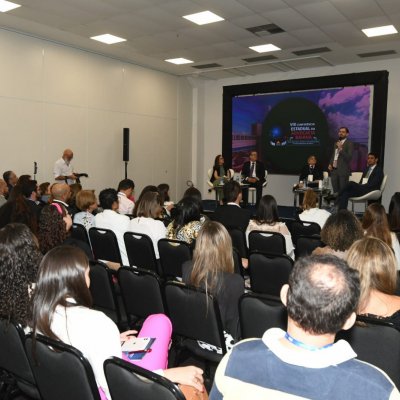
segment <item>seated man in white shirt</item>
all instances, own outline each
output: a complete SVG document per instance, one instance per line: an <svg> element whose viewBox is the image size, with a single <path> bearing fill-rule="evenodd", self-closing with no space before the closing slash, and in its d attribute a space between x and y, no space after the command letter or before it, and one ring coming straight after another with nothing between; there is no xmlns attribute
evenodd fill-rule
<svg viewBox="0 0 400 400"><path fill-rule="evenodd" d="M125 179L119 182L118 189L118 196L119 202L118 213L126 215L132 215L135 204L130 198L134 190L135 184L131 179Z"/></svg>
<svg viewBox="0 0 400 400"><path fill-rule="evenodd" d="M104 211L96 215L94 221L94 227L112 230L115 234L117 239L122 261L123 265L129 265L129 263L123 237L124 233L127 232L130 220L128 216L117 214L118 206L118 201L117 190L109 188L101 191L99 195L99 202ZM106 263L112 268L116 269L120 267L110 263Z"/></svg>
<svg viewBox="0 0 400 400"><path fill-rule="evenodd" d="M63 153L62 157L55 162L53 171L54 175L54 179L57 181L63 181L69 185L75 183L76 177L74 173L74 169L71 162L73 158L73 153L71 149L65 149Z"/></svg>
<svg viewBox="0 0 400 400"><path fill-rule="evenodd" d="M400 399L400 394L395 386L385 373L370 364L357 360L356 355L349 343L343 340L335 341L335 334L342 329L350 329L355 322L360 290L359 274L350 268L345 261L331 255L299 258L291 273L288 285L284 285L281 292L282 302L287 305L288 323L286 332L278 328L271 328L265 332L262 339L250 339L240 342L223 358L218 367L209 400L230 399L321 399L327 400L342 399L373 399L379 400Z"/></svg>

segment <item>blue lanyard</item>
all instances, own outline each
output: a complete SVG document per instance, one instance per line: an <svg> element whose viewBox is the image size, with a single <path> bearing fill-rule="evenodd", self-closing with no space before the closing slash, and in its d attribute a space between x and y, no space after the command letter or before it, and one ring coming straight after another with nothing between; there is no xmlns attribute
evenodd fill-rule
<svg viewBox="0 0 400 400"><path fill-rule="evenodd" d="M312 346L314 345L309 345L297 340L291 336L287 331L285 334L285 339L286 339L294 345L310 351L313 351L322 350L330 347L333 346L333 343L328 344L322 347Z"/></svg>

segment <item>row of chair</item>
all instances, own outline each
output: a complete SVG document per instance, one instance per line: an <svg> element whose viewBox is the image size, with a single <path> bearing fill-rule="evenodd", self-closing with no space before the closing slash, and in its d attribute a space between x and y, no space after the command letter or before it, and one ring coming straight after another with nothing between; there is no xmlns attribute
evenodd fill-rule
<svg viewBox="0 0 400 400"><path fill-rule="evenodd" d="M14 398L22 392L26 398L41 400L100 400L100 395L91 366L88 361L80 351L69 345L40 335L34 340L32 334L25 335L23 328L18 324L0 318L0 367L2 374L3 387L0 397L5 400ZM133 398L137 400L158 399L162 400L185 399L179 387L161 376L117 358L113 357L104 362L104 371L111 395L113 400L127 400Z"/></svg>

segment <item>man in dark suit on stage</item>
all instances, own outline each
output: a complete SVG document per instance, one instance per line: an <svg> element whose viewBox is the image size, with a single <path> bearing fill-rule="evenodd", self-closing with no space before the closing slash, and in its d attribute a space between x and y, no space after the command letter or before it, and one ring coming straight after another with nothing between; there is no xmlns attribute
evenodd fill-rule
<svg viewBox="0 0 400 400"><path fill-rule="evenodd" d="M245 231L248 225L251 215L250 210L242 209L239 204L242 198L242 192L240 184L236 181L231 180L227 182L224 186L223 191L226 204L218 207L214 213L211 217L213 220L219 222L223 225L228 229L233 228L238 228Z"/></svg>
<svg viewBox="0 0 400 400"><path fill-rule="evenodd" d="M339 209L347 209L348 199L352 197L357 197L362 196L374 190L379 190L384 176L383 171L381 167L377 165L378 159L377 153L369 152L367 160L367 167L364 171L361 179L359 183L353 182L349 182L345 188L339 192L337 204Z"/></svg>
<svg viewBox="0 0 400 400"><path fill-rule="evenodd" d="M250 160L244 163L241 174L242 176L242 182L256 189L256 205L258 205L260 200L262 196L263 183L265 182L265 168L264 164L260 161L258 161L258 154L256 151L252 151L249 156ZM243 200L246 205L248 204L248 188L243 189Z"/></svg>
<svg viewBox="0 0 400 400"><path fill-rule="evenodd" d="M310 155L307 160L307 164L303 166L299 177L299 181L307 181L309 175L312 175L313 177L312 181L322 180L323 178L323 172L321 168L317 163L317 160L315 155Z"/></svg>

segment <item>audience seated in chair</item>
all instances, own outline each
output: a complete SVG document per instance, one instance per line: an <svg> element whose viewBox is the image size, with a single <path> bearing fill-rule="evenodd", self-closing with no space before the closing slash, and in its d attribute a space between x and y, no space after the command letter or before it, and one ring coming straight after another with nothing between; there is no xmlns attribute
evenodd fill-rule
<svg viewBox="0 0 400 400"><path fill-rule="evenodd" d="M397 264L393 252L389 246L380 239L373 237L367 237L355 242L349 250L347 261L350 267L358 271L360 276L360 283L361 291L360 300L358 308L358 314L381 319L388 322L392 322L396 329L400 330L400 297L395 295L397 280L397 275L396 270Z"/></svg>
<svg viewBox="0 0 400 400"><path fill-rule="evenodd" d="M286 253L292 258L294 258L294 248L291 235L285 223L279 221L278 207L275 198L270 195L264 195L261 199L257 209L257 211L255 219L250 220L246 230L246 239L248 244L248 236L251 231L267 231L280 233L285 237Z"/></svg>
<svg viewBox="0 0 400 400"><path fill-rule="evenodd" d="M397 237L395 233L390 231L389 225L384 207L378 203L373 203L367 207L362 220L362 226L365 232L365 236L371 236L376 237L384 241L394 252L397 263L397 269L400 269L400 245Z"/></svg>
<svg viewBox="0 0 400 400"><path fill-rule="evenodd" d="M170 188L168 184L166 183L162 183L157 186L157 187L159 194L160 194L163 207L162 210L160 217L166 227L172 220L171 215L171 211L174 207L174 203L170 198L169 192Z"/></svg>
<svg viewBox="0 0 400 400"><path fill-rule="evenodd" d="M307 222L314 222L319 224L322 229L326 221L331 214L327 211L323 209L319 209L317 206L317 195L312 189L308 189L304 195L302 206L303 212L299 214L300 220Z"/></svg>
<svg viewBox="0 0 400 400"><path fill-rule="evenodd" d="M354 215L354 214L347 210L340 210L336 213L331 215L327 220L321 232L321 239L325 246L323 247L317 247L312 254L317 255L328 254L332 254L340 258L345 259L349 248L355 241L363 237L363 229L358 219Z"/></svg>
<svg viewBox="0 0 400 400"><path fill-rule="evenodd" d="M118 210L119 214L128 215L132 215L134 210L135 204L131 199L135 186L133 180L129 179L125 179L120 181L118 187L118 193L119 205Z"/></svg>
<svg viewBox="0 0 400 400"><path fill-rule="evenodd" d="M137 201L136 200L135 206L133 212L133 217L137 217L137 213L136 213L142 198L147 192L153 192L158 193L158 189L156 186L152 185L146 185L142 190Z"/></svg>
<svg viewBox="0 0 400 400"><path fill-rule="evenodd" d="M96 214L94 222L94 226L99 229L109 229L115 233L118 243L123 265L129 265L129 261L127 255L123 236L126 231L128 231L130 220L128 216L118 214L117 212L119 205L117 192L115 189L109 188L110 189L105 189L100 192L99 197L100 206L103 208L103 212ZM109 267L117 268L117 266L111 266Z"/></svg>
<svg viewBox="0 0 400 400"><path fill-rule="evenodd" d="M42 256L38 248L37 241L33 234L26 225L18 223L13 223L8 225L0 230L0 315L9 321L13 321L26 327L30 318L30 294L36 281L37 272Z"/></svg>
<svg viewBox="0 0 400 400"><path fill-rule="evenodd" d="M212 219L219 222L223 225L228 229L234 228L238 228L245 231L250 219L251 214L249 210L242 209L240 206L240 202L242 201L242 191L241 187L239 183L235 181L230 181L225 184L223 189L224 197L226 204L218 206L216 210L212 216Z"/></svg>
<svg viewBox="0 0 400 400"><path fill-rule="evenodd" d="M388 218L391 231L400 231L400 192L395 192L397 193L394 193L391 199L389 206Z"/></svg>
<svg viewBox="0 0 400 400"><path fill-rule="evenodd" d="M234 273L233 252L231 239L227 231L222 224L212 221L206 221L200 231L196 243L193 256L193 260L185 262L182 267L182 277L184 283L197 287L201 287L217 298L220 309L223 326L226 333L226 346L228 350L231 348L233 339L235 340L239 338L239 326L238 303L240 297L244 292L244 281L241 275Z"/></svg>
<svg viewBox="0 0 400 400"><path fill-rule="evenodd" d="M6 203L8 194L8 187L6 183L3 179L0 179L0 207L4 205Z"/></svg>
<svg viewBox="0 0 400 400"><path fill-rule="evenodd" d="M139 203L136 212L137 217L131 220L128 227L128 231L132 232L141 233L149 236L152 240L155 254L157 259L159 258L158 248L157 246L158 240L166 237L166 229L162 221L158 220L162 211L162 207L161 196L155 192L148 192L144 194Z"/></svg>
<svg viewBox="0 0 400 400"><path fill-rule="evenodd" d="M232 351L225 356L218 367L213 387L210 396L210 400L260 398L300 398L333 400L341 398L358 399L372 398L381 400L399 398L400 394L390 379L380 370L372 365L355 359L356 354L348 343L342 339L335 343L335 336L338 331L350 329L355 321L360 291L358 274L348 266L345 261L331 255L304 257L296 262L287 285L283 286L281 293L282 302L287 305L288 323L286 332L278 328L273 328L266 331L261 339L247 339L235 345Z"/></svg>
<svg viewBox="0 0 400 400"><path fill-rule="evenodd" d="M7 185L8 189L8 195L10 195L14 187L17 184L18 178L14 171L8 170L3 173L3 178Z"/></svg>
<svg viewBox="0 0 400 400"><path fill-rule="evenodd" d="M76 206L76 198L78 194L82 191L82 185L79 183L74 183L69 185L70 189L70 196L68 200L69 212L70 213L72 217L81 210Z"/></svg>
<svg viewBox="0 0 400 400"><path fill-rule="evenodd" d="M123 355L121 348L121 343L132 339L136 331L127 331L120 334L117 327L106 315L101 312L90 309L91 299L89 288L90 282L88 261L84 253L79 249L65 246L56 248L47 253L40 265L37 283L33 298L33 335L40 333L54 339L58 339L77 348L90 362L100 391L103 399L110 398L103 368L104 361L113 356L123 358L130 362L156 372L162 370L165 377L177 383L192 385L198 389L203 390L202 370L195 367L188 367L167 369L168 351L172 329L169 319L163 314L152 315L146 319L138 336L157 338L152 347L152 351L148 353L140 360L130 360L128 355Z"/></svg>
<svg viewBox="0 0 400 400"><path fill-rule="evenodd" d="M60 204L65 210L66 212L72 216L70 208L68 202L70 198L71 194L71 191L69 185L65 183L56 183L51 186L51 202Z"/></svg>
<svg viewBox="0 0 400 400"><path fill-rule="evenodd" d="M84 226L88 232L94 225L94 219L93 212L97 207L97 200L93 190L81 190L76 197L76 205L79 211L74 215L73 222L76 224L80 224Z"/></svg>

